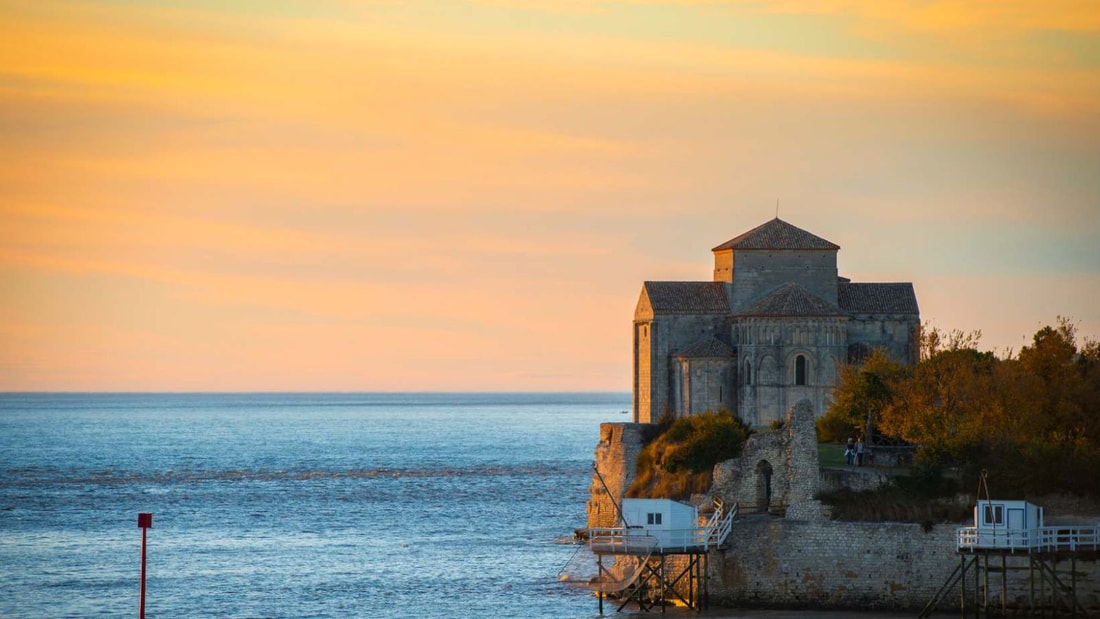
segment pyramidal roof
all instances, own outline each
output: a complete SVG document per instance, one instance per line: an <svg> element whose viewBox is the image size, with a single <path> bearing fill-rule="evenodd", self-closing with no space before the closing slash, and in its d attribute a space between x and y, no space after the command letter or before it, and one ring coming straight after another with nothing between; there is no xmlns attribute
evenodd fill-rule
<svg viewBox="0 0 1100 619"><path fill-rule="evenodd" d="M737 314L743 316L763 316L772 317L795 316L837 316L846 315L843 310L816 296L797 284L787 283L764 296L742 311Z"/></svg>
<svg viewBox="0 0 1100 619"><path fill-rule="evenodd" d="M711 251L719 251L732 249L769 250L839 250L839 246L831 242L805 231L776 217L776 218L746 232L716 247Z"/></svg>

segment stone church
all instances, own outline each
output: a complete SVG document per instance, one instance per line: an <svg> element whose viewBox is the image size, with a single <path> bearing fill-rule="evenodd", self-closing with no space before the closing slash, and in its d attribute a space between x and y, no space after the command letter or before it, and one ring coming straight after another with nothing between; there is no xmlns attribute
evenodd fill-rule
<svg viewBox="0 0 1100 619"><path fill-rule="evenodd" d="M652 424L666 411L678 417L710 410L729 410L751 425L765 425L784 418L788 407L805 399L811 403L816 416L821 416L829 405L840 364L860 361L878 347L896 360L915 364L918 353L919 310L912 283L855 283L837 274L837 245L776 218L715 247L713 281L647 281L643 285L633 322L633 421Z"/></svg>

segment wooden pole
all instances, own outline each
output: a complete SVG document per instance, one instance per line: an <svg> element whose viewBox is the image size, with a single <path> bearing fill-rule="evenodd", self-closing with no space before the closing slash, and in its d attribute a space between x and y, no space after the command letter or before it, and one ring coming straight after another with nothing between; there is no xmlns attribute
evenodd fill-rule
<svg viewBox="0 0 1100 619"><path fill-rule="evenodd" d="M1044 571L1045 567L1045 562L1043 559L1039 559L1040 575L1040 605L1042 605L1045 597L1047 575ZM1045 616L1045 609L1041 608L1040 616Z"/></svg>
<svg viewBox="0 0 1100 619"><path fill-rule="evenodd" d="M1077 606L1078 604L1076 594L1077 593L1076 586L1076 551L1071 549L1071 590L1070 594L1072 611L1072 616L1077 617Z"/></svg>
<svg viewBox="0 0 1100 619"><path fill-rule="evenodd" d="M966 556L961 554L960 555L961 564L960 567L961 571L960 578L960 619L966 619Z"/></svg>
<svg viewBox="0 0 1100 619"><path fill-rule="evenodd" d="M140 588L139 619L144 619L145 615L146 571L146 547L147 531L152 525L152 513L138 513L138 525L142 530L141 563Z"/></svg>
<svg viewBox="0 0 1100 619"><path fill-rule="evenodd" d="M1034 563L1034 558L1029 555L1028 560L1028 567L1029 575L1028 573L1029 587L1029 616L1035 616L1035 602Z"/></svg>
<svg viewBox="0 0 1100 619"><path fill-rule="evenodd" d="M144 619L145 615L146 573L146 538L147 528L142 527L141 569L140 599L139 614L139 619Z"/></svg>
<svg viewBox="0 0 1100 619"><path fill-rule="evenodd" d="M598 569L597 584L598 609L601 616L603 615L603 600L604 594L599 581L603 576L602 555L597 554L597 565Z"/></svg>
<svg viewBox="0 0 1100 619"><path fill-rule="evenodd" d="M989 555L985 553L982 557L981 588L981 607L986 610L986 617L989 617Z"/></svg>
<svg viewBox="0 0 1100 619"><path fill-rule="evenodd" d="M1002 553L1001 556L1002 569L1001 598L1001 616L1006 618L1007 614L1007 562L1006 555Z"/></svg>

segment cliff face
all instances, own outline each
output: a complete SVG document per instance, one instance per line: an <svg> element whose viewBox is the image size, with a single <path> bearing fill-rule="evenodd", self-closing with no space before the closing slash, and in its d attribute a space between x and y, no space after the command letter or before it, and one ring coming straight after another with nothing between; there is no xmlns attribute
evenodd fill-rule
<svg viewBox="0 0 1100 619"><path fill-rule="evenodd" d="M586 506L588 528L599 527L614 527L619 526L618 506L635 477L638 456L643 446L643 434L650 424L627 423L602 423L600 427L600 441L595 452L595 468L590 489L590 498Z"/></svg>

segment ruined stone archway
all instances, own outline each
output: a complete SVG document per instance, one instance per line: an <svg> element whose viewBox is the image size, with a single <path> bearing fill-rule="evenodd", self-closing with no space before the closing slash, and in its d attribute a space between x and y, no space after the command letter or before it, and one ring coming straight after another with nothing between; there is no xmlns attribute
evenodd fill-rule
<svg viewBox="0 0 1100 619"><path fill-rule="evenodd" d="M772 488L771 483L773 471L773 467L766 459L762 459L757 464L755 468L756 476L756 503L760 510L765 513L769 511L772 493Z"/></svg>

